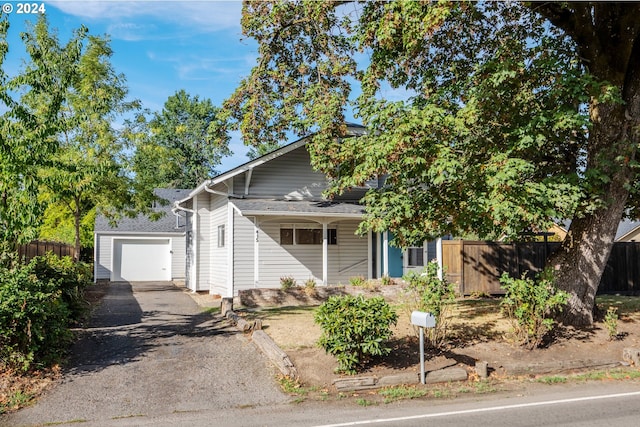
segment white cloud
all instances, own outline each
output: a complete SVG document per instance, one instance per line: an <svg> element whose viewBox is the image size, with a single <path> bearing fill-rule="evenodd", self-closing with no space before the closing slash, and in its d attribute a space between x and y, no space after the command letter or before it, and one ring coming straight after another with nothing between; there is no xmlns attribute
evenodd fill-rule
<svg viewBox="0 0 640 427"><path fill-rule="evenodd" d="M119 20L120 22L135 21L145 17L173 23L184 29L201 33L205 33L234 28L240 28L241 8L241 1L186 1L164 0L135 1L115 0L51 0L48 5L56 8L70 15L96 20Z"/></svg>

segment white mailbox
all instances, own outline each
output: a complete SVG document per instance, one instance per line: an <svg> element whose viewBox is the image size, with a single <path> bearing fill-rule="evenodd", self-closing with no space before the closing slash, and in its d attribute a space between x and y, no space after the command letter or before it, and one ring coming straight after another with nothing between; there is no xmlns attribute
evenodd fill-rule
<svg viewBox="0 0 640 427"><path fill-rule="evenodd" d="M434 315L430 313L426 312L416 311L411 312L411 324L421 327L428 328L434 328L436 325L436 320Z"/></svg>

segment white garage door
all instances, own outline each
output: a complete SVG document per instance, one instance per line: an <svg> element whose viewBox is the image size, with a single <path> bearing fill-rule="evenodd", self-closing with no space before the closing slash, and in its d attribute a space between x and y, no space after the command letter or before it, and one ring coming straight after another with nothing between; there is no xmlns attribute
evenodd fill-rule
<svg viewBox="0 0 640 427"><path fill-rule="evenodd" d="M113 247L113 281L167 281L171 280L171 248L169 239L115 239Z"/></svg>

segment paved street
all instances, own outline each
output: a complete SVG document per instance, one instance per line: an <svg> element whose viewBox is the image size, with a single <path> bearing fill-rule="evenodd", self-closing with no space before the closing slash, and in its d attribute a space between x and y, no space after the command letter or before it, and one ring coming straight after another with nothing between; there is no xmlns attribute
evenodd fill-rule
<svg viewBox="0 0 640 427"><path fill-rule="evenodd" d="M248 339L221 319L207 314L182 290L170 284L148 283L133 284L118 283L112 285L80 341L75 345L69 366L62 382L39 399L37 404L13 414L0 418L0 426L13 426L84 422L106 425L119 419L136 419L141 422L148 417L253 406L286 404L288 398L275 383L273 368Z"/></svg>

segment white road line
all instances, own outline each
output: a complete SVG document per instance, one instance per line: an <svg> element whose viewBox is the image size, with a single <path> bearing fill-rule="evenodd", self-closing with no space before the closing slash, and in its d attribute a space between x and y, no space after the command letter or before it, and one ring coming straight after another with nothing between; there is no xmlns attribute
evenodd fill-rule
<svg viewBox="0 0 640 427"><path fill-rule="evenodd" d="M568 403L608 399L613 399L623 397L627 397L640 395L640 391L633 392L596 396L592 396L557 400L528 403L482 408L467 410L445 412L429 414L425 414L402 417L370 420L364 420L335 424L316 426L317 427L339 427L363 425L403 421L461 415L486 412L490 412L514 409L531 407L555 405Z"/></svg>

